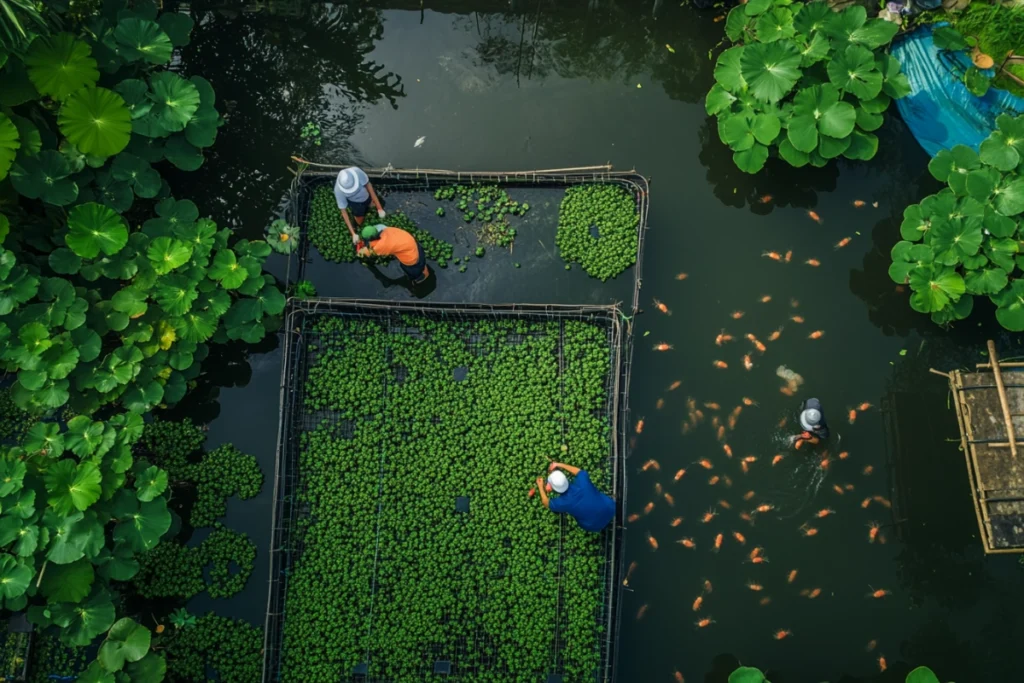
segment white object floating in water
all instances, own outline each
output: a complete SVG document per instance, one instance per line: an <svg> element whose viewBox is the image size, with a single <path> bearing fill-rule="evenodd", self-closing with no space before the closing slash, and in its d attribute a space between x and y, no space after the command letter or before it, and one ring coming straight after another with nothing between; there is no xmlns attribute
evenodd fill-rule
<svg viewBox="0 0 1024 683"><path fill-rule="evenodd" d="M426 136L421 136L415 141L414 145L415 149L420 147L424 144L426 140Z"/></svg>

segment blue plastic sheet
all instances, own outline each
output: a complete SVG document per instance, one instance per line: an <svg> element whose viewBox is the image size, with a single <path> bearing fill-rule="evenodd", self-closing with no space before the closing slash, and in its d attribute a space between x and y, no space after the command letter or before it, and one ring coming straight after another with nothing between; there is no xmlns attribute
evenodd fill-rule
<svg viewBox="0 0 1024 683"><path fill-rule="evenodd" d="M971 64L969 56L963 52L940 51L934 46L930 26L923 26L908 34L893 45L891 52L899 60L912 88L911 95L896 101L900 114L918 141L928 154L934 156L942 149L948 149L958 144L964 144L977 150L981 142L994 130L996 117L1003 113L1016 114L1024 113L1024 99L1003 90L992 88L981 98L970 93L962 81L963 74Z"/></svg>

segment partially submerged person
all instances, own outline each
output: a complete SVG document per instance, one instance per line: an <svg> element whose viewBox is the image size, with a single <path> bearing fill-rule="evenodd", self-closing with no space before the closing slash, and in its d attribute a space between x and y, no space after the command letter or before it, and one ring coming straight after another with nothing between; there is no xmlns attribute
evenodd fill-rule
<svg viewBox="0 0 1024 683"><path fill-rule="evenodd" d="M356 226L361 226L372 204L376 209L378 218L383 218L387 215L376 193L365 172L357 167L350 167L339 171L334 188L334 192L338 208L350 232L355 239L355 233L350 216L354 217Z"/></svg>
<svg viewBox="0 0 1024 683"><path fill-rule="evenodd" d="M360 235L364 245L356 253L363 258L374 256L391 256L397 259L402 269L412 284L419 284L426 280L430 273L422 247L410 233L400 228L380 224L373 226L363 226Z"/></svg>
<svg viewBox="0 0 1024 683"><path fill-rule="evenodd" d="M805 442L814 446L829 437L829 430L825 419L820 401L815 398L809 398L802 404L799 420L801 426L804 430L802 433L791 438L794 447L799 450Z"/></svg>
<svg viewBox="0 0 1024 683"><path fill-rule="evenodd" d="M543 477L537 477L537 486L543 504L552 511L558 513L567 513L574 517L581 528L587 531L596 532L603 530L614 517L616 508L614 499L601 492L593 485L587 472L571 465L555 462L550 465L547 482L558 496L550 499L546 495ZM571 484L561 469L574 476Z"/></svg>

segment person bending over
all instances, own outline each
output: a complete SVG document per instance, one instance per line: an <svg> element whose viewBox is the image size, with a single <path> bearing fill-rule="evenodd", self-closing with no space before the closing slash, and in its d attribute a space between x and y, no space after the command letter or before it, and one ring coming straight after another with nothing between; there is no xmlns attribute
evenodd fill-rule
<svg viewBox="0 0 1024 683"><path fill-rule="evenodd" d="M537 486L543 504L552 511L558 513L567 513L574 517L581 528L591 532L600 532L614 519L616 507L614 499L601 492L593 485L587 472L576 467L562 463L554 462L549 467L548 481L553 491L560 495L549 500L545 490L543 477L537 477ZM574 476L571 484L561 469Z"/></svg>
<svg viewBox="0 0 1024 683"><path fill-rule="evenodd" d="M392 256L397 259L405 274L414 285L422 283L430 274L423 249L410 233L398 227L388 227L380 224L373 226L364 226L361 231L362 245L357 252L360 257L383 256Z"/></svg>
<svg viewBox="0 0 1024 683"><path fill-rule="evenodd" d="M809 398L802 404L799 419L801 427L805 430L800 434L792 437L793 444L796 449L800 449L804 443L815 445L829 437L829 430L824 417L820 401L815 398Z"/></svg>
<svg viewBox="0 0 1024 683"><path fill-rule="evenodd" d="M376 193L365 172L357 167L349 167L339 172L334 188L337 206L351 234L355 235L350 214L355 220L356 226L361 226L370 208L371 204L376 207L378 218L383 218L387 215Z"/></svg>

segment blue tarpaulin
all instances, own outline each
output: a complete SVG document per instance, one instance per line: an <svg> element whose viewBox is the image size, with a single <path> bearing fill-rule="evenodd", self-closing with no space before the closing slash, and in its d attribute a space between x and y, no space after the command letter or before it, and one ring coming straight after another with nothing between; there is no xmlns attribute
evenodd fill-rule
<svg viewBox="0 0 1024 683"><path fill-rule="evenodd" d="M967 53L939 50L933 43L930 26L922 26L893 44L891 54L899 60L912 88L911 95L896 101L900 114L922 147L933 157L942 149L948 149L958 144L964 144L977 150L980 144L995 128L995 118L1002 113L1017 114L1024 113L1024 99L1000 89L992 88L981 98L970 93L962 81L963 73L972 65Z"/></svg>

